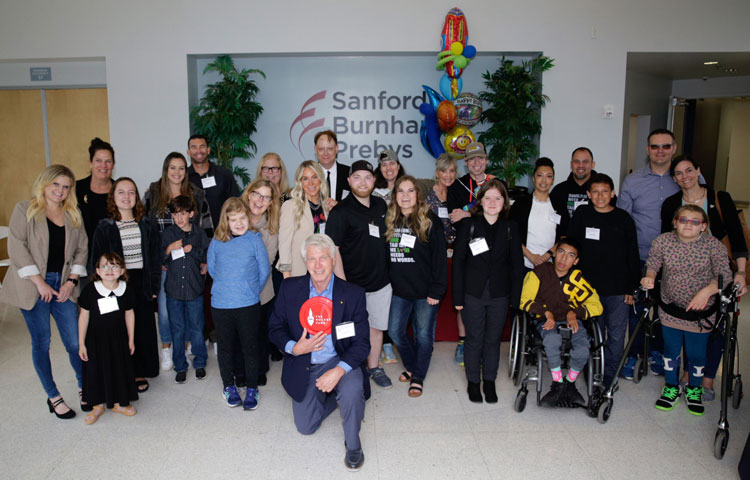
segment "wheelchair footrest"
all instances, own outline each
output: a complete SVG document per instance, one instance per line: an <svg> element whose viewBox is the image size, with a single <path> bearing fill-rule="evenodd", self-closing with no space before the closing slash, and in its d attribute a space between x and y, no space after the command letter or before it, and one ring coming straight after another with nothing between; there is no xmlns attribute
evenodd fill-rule
<svg viewBox="0 0 750 480"><path fill-rule="evenodd" d="M584 408L587 406L586 405L575 402L573 402L565 400L559 400L555 405L556 407L563 408Z"/></svg>

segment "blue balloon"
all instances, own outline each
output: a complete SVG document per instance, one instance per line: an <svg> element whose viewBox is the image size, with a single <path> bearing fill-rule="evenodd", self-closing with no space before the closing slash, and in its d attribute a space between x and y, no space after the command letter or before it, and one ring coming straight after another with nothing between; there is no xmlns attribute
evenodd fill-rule
<svg viewBox="0 0 750 480"><path fill-rule="evenodd" d="M460 78L457 79L457 85L458 89L455 96L452 95L451 88L451 78L446 74L444 74L440 81L440 89L443 95L446 99L451 101L455 100L462 90L463 80Z"/></svg>
<svg viewBox="0 0 750 480"><path fill-rule="evenodd" d="M474 58L477 52L476 47L472 45L467 45L464 47L463 54L464 56L469 59Z"/></svg>
<svg viewBox="0 0 750 480"><path fill-rule="evenodd" d="M430 87L425 85L421 85L427 95L427 98L430 104L436 110L440 102L445 99L436 91Z"/></svg>

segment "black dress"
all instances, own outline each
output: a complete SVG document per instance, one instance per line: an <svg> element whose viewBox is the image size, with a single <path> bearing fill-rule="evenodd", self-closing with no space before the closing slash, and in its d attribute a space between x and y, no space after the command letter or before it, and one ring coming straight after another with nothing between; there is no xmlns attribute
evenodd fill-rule
<svg viewBox="0 0 750 480"><path fill-rule="evenodd" d="M127 329L125 321L125 311L133 309L135 302L132 288L124 287L126 283L121 281L119 287L111 292L99 282L89 283L79 298L79 306L89 311L89 321L85 341L88 354L88 362L83 362L82 379L83 401L90 405L97 405L105 403L108 408L113 408L116 403L124 407L129 405L130 401L138 399L132 358L129 351ZM113 295L117 298L118 310L104 314L100 313L99 299Z"/></svg>

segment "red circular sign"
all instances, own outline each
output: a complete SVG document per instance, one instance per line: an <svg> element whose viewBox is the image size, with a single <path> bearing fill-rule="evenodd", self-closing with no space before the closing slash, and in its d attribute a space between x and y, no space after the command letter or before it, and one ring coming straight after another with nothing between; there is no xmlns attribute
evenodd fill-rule
<svg viewBox="0 0 750 480"><path fill-rule="evenodd" d="M318 296L310 298L304 302L300 310L299 315L300 324L311 334L322 332L326 334L331 334L332 326L332 301L325 297Z"/></svg>

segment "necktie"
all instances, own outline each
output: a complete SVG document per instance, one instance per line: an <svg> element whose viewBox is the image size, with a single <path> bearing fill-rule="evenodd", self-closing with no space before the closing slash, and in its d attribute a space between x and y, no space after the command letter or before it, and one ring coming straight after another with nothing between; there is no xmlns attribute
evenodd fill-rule
<svg viewBox="0 0 750 480"><path fill-rule="evenodd" d="M329 190L329 194L330 198L334 198L335 196L335 192L332 192L331 189L330 175L330 171L327 171L327 175L326 180Z"/></svg>

